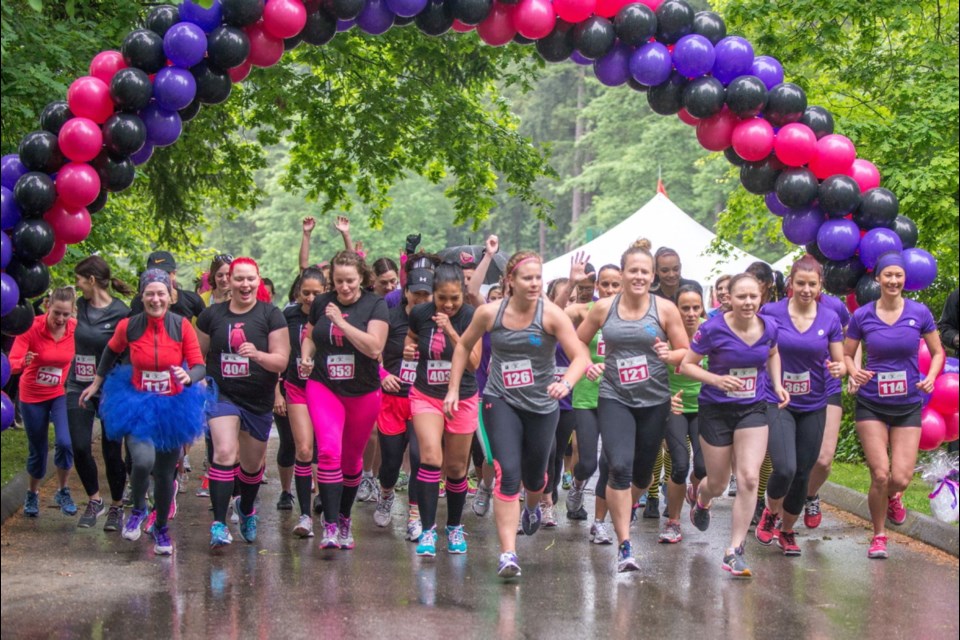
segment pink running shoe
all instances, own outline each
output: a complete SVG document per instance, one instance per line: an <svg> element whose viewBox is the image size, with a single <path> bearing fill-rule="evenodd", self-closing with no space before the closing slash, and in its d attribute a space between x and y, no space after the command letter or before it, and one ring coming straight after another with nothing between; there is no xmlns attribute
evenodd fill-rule
<svg viewBox="0 0 960 640"><path fill-rule="evenodd" d="M868 551L868 558L873 559L888 559L887 544L887 537L884 535L875 535L873 538Z"/></svg>
<svg viewBox="0 0 960 640"><path fill-rule="evenodd" d="M906 521L907 513L902 501L902 493L898 493L888 499L887 518L890 523L896 525L901 525Z"/></svg>

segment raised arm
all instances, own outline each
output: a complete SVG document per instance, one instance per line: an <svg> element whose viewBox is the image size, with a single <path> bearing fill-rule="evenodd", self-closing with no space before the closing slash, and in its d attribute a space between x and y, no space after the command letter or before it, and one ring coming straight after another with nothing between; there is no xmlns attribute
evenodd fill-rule
<svg viewBox="0 0 960 640"><path fill-rule="evenodd" d="M312 232L316 224L315 217L308 216L302 219L302 234L298 260L299 271L302 272L310 265L309 253L310 255L310 241Z"/></svg>
<svg viewBox="0 0 960 640"><path fill-rule="evenodd" d="M480 292L490 266L493 260L493 256L497 254L499 250L499 241L497 236L492 234L485 240L485 249L484 254L481 260L478 264L470 283L467 288L467 302L476 307L480 307L486 302Z"/></svg>

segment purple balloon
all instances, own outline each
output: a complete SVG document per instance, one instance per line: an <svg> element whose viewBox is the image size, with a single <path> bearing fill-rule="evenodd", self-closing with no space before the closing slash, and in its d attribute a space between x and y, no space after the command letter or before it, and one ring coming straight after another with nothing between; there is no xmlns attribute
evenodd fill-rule
<svg viewBox="0 0 960 640"><path fill-rule="evenodd" d="M207 39L203 29L192 22L179 22L171 27L164 36L163 41L164 52L168 59L181 68L188 69L202 61L206 52L207 44Z"/></svg>
<svg viewBox="0 0 960 640"><path fill-rule="evenodd" d="M14 307L18 304L20 296L19 286L12 276L4 272L0 274L0 316L5 316L12 311Z"/></svg>
<svg viewBox="0 0 960 640"><path fill-rule="evenodd" d="M903 251L902 255L905 262L905 280L904 289L908 291L918 291L926 288L935 280L937 273L937 261L929 252L919 248L911 248Z"/></svg>
<svg viewBox="0 0 960 640"><path fill-rule="evenodd" d="M603 84L611 87L625 84L630 77L629 64L632 48L626 45L618 44L594 63L594 72L599 81Z"/></svg>
<svg viewBox="0 0 960 640"><path fill-rule="evenodd" d="M6 269L10 262L13 254L12 241L6 232L0 232L0 269Z"/></svg>
<svg viewBox="0 0 960 640"><path fill-rule="evenodd" d="M712 71L713 76L725 86L737 77L750 74L752 64L754 60L754 53L752 45L744 38L737 36L728 36L715 45L715 60Z"/></svg>
<svg viewBox="0 0 960 640"><path fill-rule="evenodd" d="M945 363L943 370L943 373L960 373L960 359L953 357L947 357Z"/></svg>
<svg viewBox="0 0 960 640"><path fill-rule="evenodd" d="M151 103L138 114L147 128L147 142L157 147L169 146L175 142L182 132L182 123L179 113L162 109L157 103Z"/></svg>
<svg viewBox="0 0 960 640"><path fill-rule="evenodd" d="M205 32L211 32L221 24L222 20L222 13L221 0L214 0L213 4L208 8L204 8L192 0L184 0L180 6L179 14L182 21L190 22L198 26Z"/></svg>
<svg viewBox="0 0 960 640"><path fill-rule="evenodd" d="M13 228L16 224L20 222L22 216L18 206L15 201L12 189L4 186L0 188L0 229L6 230Z"/></svg>
<svg viewBox="0 0 960 640"><path fill-rule="evenodd" d="M764 197L765 203L769 211L776 216L781 217L796 210L789 208L781 202L774 191L769 191Z"/></svg>
<svg viewBox="0 0 960 640"><path fill-rule="evenodd" d="M12 402L5 392L0 392L0 431L5 430L13 424L15 411L14 406Z"/></svg>
<svg viewBox="0 0 960 640"><path fill-rule="evenodd" d="M832 260L845 260L854 256L860 242L860 230L857 224L844 218L838 219L829 219L820 226L817 235L817 244L821 252L828 258Z"/></svg>
<svg viewBox="0 0 960 640"><path fill-rule="evenodd" d="M142 148L130 156L130 159L136 167L144 164L152 157L155 146L148 142L145 142Z"/></svg>
<svg viewBox="0 0 960 640"><path fill-rule="evenodd" d="M411 17L415 16L425 9L429 0L387 0L386 3L389 10L397 16L404 17Z"/></svg>
<svg viewBox="0 0 960 640"><path fill-rule="evenodd" d="M592 65L594 61L585 57L578 51L574 50L570 56L570 60L579 65L584 66Z"/></svg>
<svg viewBox="0 0 960 640"><path fill-rule="evenodd" d="M792 211L784 215L782 219L782 230L786 238L791 242L797 245L805 245L816 240L818 231L825 218L823 213L817 206L806 209Z"/></svg>
<svg viewBox="0 0 960 640"><path fill-rule="evenodd" d="M881 255L890 251L902 252L903 248L901 239L894 231L884 228L878 228L867 231L860 241L860 257L861 261L868 270L873 270L877 260Z"/></svg>
<svg viewBox="0 0 960 640"><path fill-rule="evenodd" d="M338 19L337 24L336 30L339 32L344 32L350 30L356 23L356 19L344 20Z"/></svg>
<svg viewBox="0 0 960 640"><path fill-rule="evenodd" d="M185 69L176 67L165 67L156 74L153 84L155 98L159 107L167 111L178 111L190 105L193 101L196 95L197 88L195 79L191 72Z"/></svg>
<svg viewBox="0 0 960 640"><path fill-rule="evenodd" d="M5 387L10 379L11 373L11 369L8 356L4 353L0 355L0 387Z"/></svg>
<svg viewBox="0 0 960 640"><path fill-rule="evenodd" d="M784 71L782 66L778 60L770 56L757 56L752 63L750 70L750 74L759 78L765 85L768 90L783 82L784 78Z"/></svg>
<svg viewBox="0 0 960 640"><path fill-rule="evenodd" d="M379 35L384 33L392 27L395 19L395 14L389 9L385 0L368 0L356 19L357 25L362 31L371 35Z"/></svg>
<svg viewBox="0 0 960 640"><path fill-rule="evenodd" d="M681 37L676 44L672 56L674 65L677 71L682 75L689 78L695 78L710 72L714 66L716 55L712 44L708 38L698 34L691 34Z"/></svg>
<svg viewBox="0 0 960 640"><path fill-rule="evenodd" d="M29 171L22 163L17 154L9 154L2 156L0 163L0 181L3 187L12 191L18 179L23 175Z"/></svg>
<svg viewBox="0 0 960 640"><path fill-rule="evenodd" d="M635 50L629 61L629 70L634 79L641 84L648 86L655 86L663 83L669 78L672 71L672 58L666 46L658 42L651 42Z"/></svg>

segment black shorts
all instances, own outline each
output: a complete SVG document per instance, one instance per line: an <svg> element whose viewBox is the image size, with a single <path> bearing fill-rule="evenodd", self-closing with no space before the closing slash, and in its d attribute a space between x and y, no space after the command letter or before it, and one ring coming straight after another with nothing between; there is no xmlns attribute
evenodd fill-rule
<svg viewBox="0 0 960 640"><path fill-rule="evenodd" d="M268 442L273 422L273 416L272 412L257 414L240 407L221 396L220 401L207 406L206 413L208 419L229 416L238 416L240 424L240 429L247 432L255 439L261 442Z"/></svg>
<svg viewBox="0 0 960 640"><path fill-rule="evenodd" d="M890 427L920 427L922 422L921 413L923 404L919 402L907 405L884 405L858 397L855 410L855 418L856 422L865 421L879 421Z"/></svg>
<svg viewBox="0 0 960 640"><path fill-rule="evenodd" d="M842 407L842 396L841 392L837 392L828 396L827 401L827 406L831 406Z"/></svg>
<svg viewBox="0 0 960 640"><path fill-rule="evenodd" d="M700 404L699 409L700 436L707 444L717 447L729 446L733 444L734 432L740 429L763 427L768 425L767 403L763 401L747 404L732 403L716 404Z"/></svg>

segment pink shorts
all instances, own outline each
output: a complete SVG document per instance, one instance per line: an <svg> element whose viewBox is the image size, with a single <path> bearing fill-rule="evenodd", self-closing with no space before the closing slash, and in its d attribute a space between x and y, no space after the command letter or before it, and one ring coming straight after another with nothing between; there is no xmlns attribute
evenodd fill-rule
<svg viewBox="0 0 960 640"><path fill-rule="evenodd" d="M381 405L377 420L379 432L387 437L401 434L406 431L408 421L412 420L411 406L409 397L395 396L384 393L381 399Z"/></svg>
<svg viewBox="0 0 960 640"><path fill-rule="evenodd" d="M307 403L305 389L292 384L288 381L284 381L285 396L287 404L300 405L306 405Z"/></svg>
<svg viewBox="0 0 960 640"><path fill-rule="evenodd" d="M445 431L454 434L473 434L478 428L479 397L477 394L469 398L460 400L458 410L452 419L446 416L443 411L443 400L431 397L419 392L416 388L412 388L409 395L411 411L414 416L427 413L437 414L444 418Z"/></svg>

